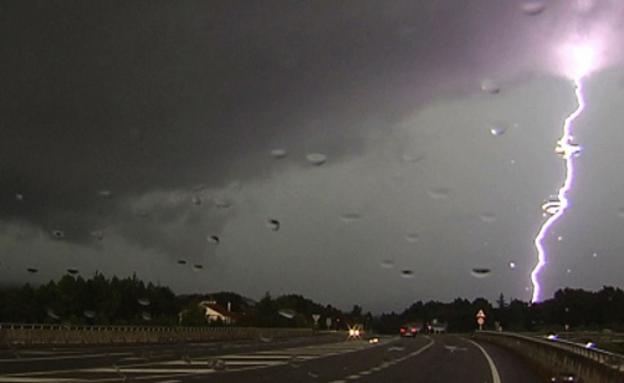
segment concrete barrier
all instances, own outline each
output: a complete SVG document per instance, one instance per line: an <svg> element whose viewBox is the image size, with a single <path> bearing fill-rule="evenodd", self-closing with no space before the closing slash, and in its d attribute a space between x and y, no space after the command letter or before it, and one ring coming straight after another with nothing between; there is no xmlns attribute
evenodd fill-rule
<svg viewBox="0 0 624 383"><path fill-rule="evenodd" d="M597 349L588 348L583 345L570 342L534 337L513 333L482 331L475 333L475 337L501 346L516 352L530 361L540 368L551 373L570 372L582 379L583 383L619 383L624 382L624 356Z"/></svg>
<svg viewBox="0 0 624 383"><path fill-rule="evenodd" d="M126 344L167 343L256 339L268 341L279 338L310 336L316 334L312 329L300 328L263 328L241 327L174 327L142 326L77 326L26 324L0 324L0 347L16 345L69 345Z"/></svg>

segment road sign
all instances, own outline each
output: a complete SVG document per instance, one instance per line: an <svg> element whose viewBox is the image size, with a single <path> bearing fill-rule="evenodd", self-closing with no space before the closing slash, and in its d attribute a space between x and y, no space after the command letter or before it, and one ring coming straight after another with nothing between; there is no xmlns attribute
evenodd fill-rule
<svg viewBox="0 0 624 383"><path fill-rule="evenodd" d="M484 325L486 316L483 310L481 309L477 312L476 316L476 320L479 327L479 330L482 330Z"/></svg>
<svg viewBox="0 0 624 383"><path fill-rule="evenodd" d="M315 325L317 325L320 318L320 314L313 314L312 317L315 323Z"/></svg>
<svg viewBox="0 0 624 383"><path fill-rule="evenodd" d="M332 319L329 317L327 317L325 323L328 330L331 327L332 323Z"/></svg>

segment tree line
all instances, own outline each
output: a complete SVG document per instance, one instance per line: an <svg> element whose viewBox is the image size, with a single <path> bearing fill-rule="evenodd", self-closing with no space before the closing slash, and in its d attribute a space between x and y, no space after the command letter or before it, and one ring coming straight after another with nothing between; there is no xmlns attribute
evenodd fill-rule
<svg viewBox="0 0 624 383"><path fill-rule="evenodd" d="M604 287L596 292L567 288L557 291L551 299L533 304L516 299L508 302L502 294L493 304L483 298L471 300L457 298L451 302L417 301L399 313L391 312L375 316L356 305L348 312L329 305L321 304L297 294L290 294L273 297L268 292L257 302L233 292L177 295L168 287L143 282L135 276L125 278L107 277L97 272L93 277L86 279L80 276L66 275L59 280L37 286L29 285L0 287L0 323L35 323L89 325L112 325L217 326L225 324L218 322L207 323L203 307L198 306L200 302L210 300L225 308L229 306L237 317L236 326L279 327L310 327L344 329L356 325L383 333L397 333L400 326L410 322L431 323L435 320L446 324L450 332L467 332L476 329L475 316L480 309L486 313L486 329L501 328L512 331L560 331L565 328L576 329L601 329L624 330L624 292L620 288Z"/></svg>

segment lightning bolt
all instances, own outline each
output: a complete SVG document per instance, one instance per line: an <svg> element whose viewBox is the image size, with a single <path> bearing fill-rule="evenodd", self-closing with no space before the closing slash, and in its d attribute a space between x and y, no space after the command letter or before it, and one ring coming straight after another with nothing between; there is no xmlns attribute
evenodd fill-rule
<svg viewBox="0 0 624 383"><path fill-rule="evenodd" d="M580 150L579 146L573 143L572 128L573 123L583 111L585 107L581 77L573 78L574 88L577 104L577 108L566 117L563 124L563 131L562 135L558 141L554 151L564 159L565 177L562 185L559 189L556 200L550 200L543 205L544 215L549 217L543 223L534 239L534 243L537 250L537 263L531 273L531 280L533 288L531 301L536 302L540 300L541 289L539 281L539 274L547 262L547 256L543 241L547 236L550 229L563 215L565 211L570 205L567 195L572 186L574 175L574 157Z"/></svg>

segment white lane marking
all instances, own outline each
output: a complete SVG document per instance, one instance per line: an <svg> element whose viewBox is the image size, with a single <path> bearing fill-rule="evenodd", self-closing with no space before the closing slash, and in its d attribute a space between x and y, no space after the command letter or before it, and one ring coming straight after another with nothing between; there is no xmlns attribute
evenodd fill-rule
<svg viewBox="0 0 624 383"><path fill-rule="evenodd" d="M333 381L329 382L331 383L346 383L346 381L344 380L335 380Z"/></svg>
<svg viewBox="0 0 624 383"><path fill-rule="evenodd" d="M348 380L355 380L360 378L360 375L358 374L355 374L351 375L345 378Z"/></svg>
<svg viewBox="0 0 624 383"><path fill-rule="evenodd" d="M492 383L501 383L501 381L500 376L496 367L493 361L489 355L482 346L481 346L477 343L471 340L467 339L466 340L471 343L479 349L482 353L486 359L489 365L492 377Z"/></svg>
<svg viewBox="0 0 624 383"><path fill-rule="evenodd" d="M367 371L363 371L358 374L362 375L369 375L373 372L369 370L365 370Z"/></svg>
<svg viewBox="0 0 624 383"><path fill-rule="evenodd" d="M170 374L174 373L185 374L204 374L213 373L216 371L210 368L200 369L177 369L155 368L123 368L119 369L109 368L94 368L90 369L86 369L80 370L81 372L94 373L116 373L151 374Z"/></svg>
<svg viewBox="0 0 624 383"><path fill-rule="evenodd" d="M177 380L165 380L156 382L157 383L180 383L183 381Z"/></svg>
<svg viewBox="0 0 624 383"><path fill-rule="evenodd" d="M119 353L115 353L85 354L61 355L54 356L44 357L11 358L9 359L0 359L0 362L21 362L57 360L74 359L96 358L100 357L115 356L123 356L134 355L130 352L117 352Z"/></svg>
<svg viewBox="0 0 624 383"><path fill-rule="evenodd" d="M49 383L78 382L82 380L72 379L50 378L43 378L21 377L15 377L7 376L5 377L0 377L0 382L5 383Z"/></svg>

